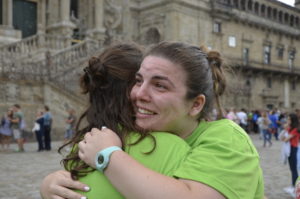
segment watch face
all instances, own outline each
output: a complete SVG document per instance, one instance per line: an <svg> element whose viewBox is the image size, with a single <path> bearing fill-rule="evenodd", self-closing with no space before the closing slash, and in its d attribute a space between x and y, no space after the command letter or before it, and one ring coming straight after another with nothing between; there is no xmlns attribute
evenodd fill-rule
<svg viewBox="0 0 300 199"><path fill-rule="evenodd" d="M102 155L99 155L98 158L98 163L101 164L103 163L104 159Z"/></svg>

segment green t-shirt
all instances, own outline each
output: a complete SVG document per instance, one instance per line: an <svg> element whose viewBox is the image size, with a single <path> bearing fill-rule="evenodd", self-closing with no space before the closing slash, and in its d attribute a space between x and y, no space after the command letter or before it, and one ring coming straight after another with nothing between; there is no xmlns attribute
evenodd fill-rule
<svg viewBox="0 0 300 199"><path fill-rule="evenodd" d="M169 133L161 132L156 132L151 134L156 138L156 147L154 151L149 154L144 154L150 151L153 147L153 141L151 138L147 137L137 144L130 146L125 147L125 151L132 157L139 162L145 166L150 169L158 172L167 176L172 176L174 172L179 166L182 162L187 153L190 149L186 142L179 137ZM78 180L90 186L91 190L85 193L78 191L82 194L86 196L90 199L119 199L124 198L111 184L103 173L98 171L94 171L90 173L83 177ZM129 139L128 143L132 143L138 139L138 134L132 133Z"/></svg>
<svg viewBox="0 0 300 199"><path fill-rule="evenodd" d="M193 180L203 183L217 190L227 198L232 199L262 199L264 195L264 188L262 170L261 171L259 156L248 135L235 123L230 120L225 119L212 122L208 122L202 121L193 133L185 141L191 146L191 150L179 168L175 172L174 177Z"/></svg>
<svg viewBox="0 0 300 199"><path fill-rule="evenodd" d="M20 121L16 123L12 123L11 126L12 129L20 129L20 125L23 118L23 113L19 111L20 112L16 112L13 114L13 118L14 120L18 118L19 120Z"/></svg>

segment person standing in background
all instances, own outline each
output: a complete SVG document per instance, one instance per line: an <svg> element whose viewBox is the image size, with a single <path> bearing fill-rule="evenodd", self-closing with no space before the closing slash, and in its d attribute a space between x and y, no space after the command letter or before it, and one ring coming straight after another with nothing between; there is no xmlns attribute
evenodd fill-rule
<svg viewBox="0 0 300 199"><path fill-rule="evenodd" d="M14 104L12 108L13 112L13 118L9 121L13 124L11 126L13 133L14 138L17 142L18 146L17 152L24 152L24 140L22 128L22 123L24 123L24 116L21 110L21 108L19 104Z"/></svg>
<svg viewBox="0 0 300 199"><path fill-rule="evenodd" d="M64 140L64 144L68 142L74 135L75 129L76 120L75 111L74 109L69 109L68 111L69 115L67 119L66 120L66 124L67 124L65 133L64 138L65 138Z"/></svg>
<svg viewBox="0 0 300 199"><path fill-rule="evenodd" d="M43 114L44 122L44 144L45 150L50 151L51 149L51 135L52 119L52 115L48 106L46 104L44 107L44 116Z"/></svg>
<svg viewBox="0 0 300 199"><path fill-rule="evenodd" d="M272 134L271 134L269 126L271 125L271 120L268 118L267 111L262 111L261 115L262 116L258 118L257 123L259 127L260 132L262 133L259 133L263 135L263 147L266 147L266 143L268 142L270 147L272 144L271 140L272 138Z"/></svg>
<svg viewBox="0 0 300 199"><path fill-rule="evenodd" d="M246 110L242 108L239 112L236 113L236 115L238 119L239 123L238 124L248 133L247 127L248 123L247 125L248 117L246 113Z"/></svg>
<svg viewBox="0 0 300 199"><path fill-rule="evenodd" d="M39 110L38 109L35 122L35 126L33 130L36 136L36 137L38 144L38 150L36 151L40 152L44 150L45 148L43 140L44 136L44 122L43 111Z"/></svg>
<svg viewBox="0 0 300 199"><path fill-rule="evenodd" d="M269 119L271 120L272 124L271 126L272 132L273 133L276 140L280 140L278 138L278 116L275 110L271 110L273 111L270 111Z"/></svg>
<svg viewBox="0 0 300 199"><path fill-rule="evenodd" d="M13 116L13 112L12 109L9 109L6 114L2 117L0 125L0 139L3 151L8 151L9 149L12 133L11 124L10 120L11 120Z"/></svg>
<svg viewBox="0 0 300 199"><path fill-rule="evenodd" d="M281 141L287 142L288 140L290 144L290 155L288 158L288 160L292 177L292 185L293 186L284 188L284 191L288 193L292 196L295 197L295 187L296 181L298 177L297 164L297 156L298 146L299 142L300 134L298 131L299 121L297 115L294 113L290 113L287 121L288 127L288 133L290 134Z"/></svg>

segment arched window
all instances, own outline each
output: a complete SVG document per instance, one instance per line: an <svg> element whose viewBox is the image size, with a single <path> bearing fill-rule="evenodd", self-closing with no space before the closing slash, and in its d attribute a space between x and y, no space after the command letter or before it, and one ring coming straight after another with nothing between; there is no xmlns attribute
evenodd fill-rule
<svg viewBox="0 0 300 199"><path fill-rule="evenodd" d="M277 9L275 9L277 8L273 9L273 18L274 20L278 20L277 17Z"/></svg>
<svg viewBox="0 0 300 199"><path fill-rule="evenodd" d="M246 10L246 7L245 0L241 0L240 2L241 8L242 10Z"/></svg>
<svg viewBox="0 0 300 199"><path fill-rule="evenodd" d="M261 14L260 12L261 16L265 16L266 12L265 14L266 10L265 12L266 8L264 4L262 5L261 6Z"/></svg>
<svg viewBox="0 0 300 199"><path fill-rule="evenodd" d="M296 17L295 20L295 27L299 28L299 17Z"/></svg>
<svg viewBox="0 0 300 199"><path fill-rule="evenodd" d="M2 9L2 0L0 0L0 25L3 24L2 20L2 16L3 12Z"/></svg>
<svg viewBox="0 0 300 199"><path fill-rule="evenodd" d="M234 6L233 4L234 8L239 8L239 1L238 0L234 0L233 2Z"/></svg>
<svg viewBox="0 0 300 199"><path fill-rule="evenodd" d="M278 18L279 22L282 23L283 21L283 15L282 11L279 11Z"/></svg>
<svg viewBox="0 0 300 199"><path fill-rule="evenodd" d="M272 15L272 9L273 8L269 7L267 9L267 17L271 19Z"/></svg>
<svg viewBox="0 0 300 199"><path fill-rule="evenodd" d="M284 23L288 24L289 20L289 15L290 14L286 13L284 15Z"/></svg>
<svg viewBox="0 0 300 199"><path fill-rule="evenodd" d="M294 16L292 14L290 17L290 25L289 23L290 26L294 26Z"/></svg>
<svg viewBox="0 0 300 199"><path fill-rule="evenodd" d="M257 2L255 2L254 8L255 14L259 14L259 3Z"/></svg>
<svg viewBox="0 0 300 199"><path fill-rule="evenodd" d="M144 39L144 43L147 44L154 44L160 42L160 34L157 28L152 27L148 29L145 35Z"/></svg>
<svg viewBox="0 0 300 199"><path fill-rule="evenodd" d="M252 8L253 4L252 0L249 0L248 3L248 10L251 11L252 11Z"/></svg>

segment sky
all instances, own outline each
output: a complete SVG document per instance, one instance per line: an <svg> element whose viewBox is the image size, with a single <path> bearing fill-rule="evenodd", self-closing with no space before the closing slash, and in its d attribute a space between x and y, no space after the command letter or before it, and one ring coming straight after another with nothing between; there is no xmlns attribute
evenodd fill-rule
<svg viewBox="0 0 300 199"><path fill-rule="evenodd" d="M296 0L277 0L284 3L285 3L289 5L294 6L294 1Z"/></svg>

